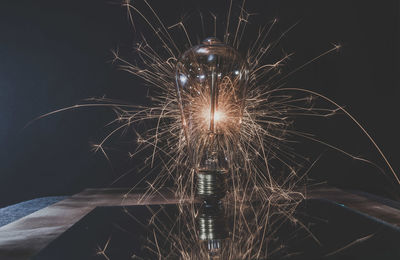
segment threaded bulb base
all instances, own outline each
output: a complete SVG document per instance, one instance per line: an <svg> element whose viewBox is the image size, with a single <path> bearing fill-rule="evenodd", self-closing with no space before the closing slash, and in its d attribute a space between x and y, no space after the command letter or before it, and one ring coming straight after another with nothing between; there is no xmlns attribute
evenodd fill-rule
<svg viewBox="0 0 400 260"><path fill-rule="evenodd" d="M197 173L196 180L196 197L203 199L207 203L213 203L217 202L225 196L227 190L226 177L226 171L208 170L201 170Z"/></svg>

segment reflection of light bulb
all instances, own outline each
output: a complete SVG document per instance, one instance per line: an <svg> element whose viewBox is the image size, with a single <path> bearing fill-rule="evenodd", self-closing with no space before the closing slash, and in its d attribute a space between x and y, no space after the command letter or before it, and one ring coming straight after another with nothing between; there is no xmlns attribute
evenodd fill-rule
<svg viewBox="0 0 400 260"><path fill-rule="evenodd" d="M184 53L178 62L176 71L177 93L181 109L183 126L190 157L197 174L197 194L205 200L218 199L224 196L225 184L225 177L229 169L228 163L232 156L234 144L238 140L248 78L248 71L246 62L236 50L214 38L208 38L201 44L193 47Z"/></svg>
<svg viewBox="0 0 400 260"><path fill-rule="evenodd" d="M202 205L197 216L198 232L199 238L202 242L206 244L209 255L209 259L220 259L222 251L223 251L222 247L224 242L228 236L228 230L227 219L224 214L225 212L221 203L216 205Z"/></svg>

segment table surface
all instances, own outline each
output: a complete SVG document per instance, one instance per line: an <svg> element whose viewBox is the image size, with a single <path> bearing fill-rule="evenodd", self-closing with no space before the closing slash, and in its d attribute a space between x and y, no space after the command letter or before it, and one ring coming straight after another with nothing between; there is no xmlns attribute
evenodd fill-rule
<svg viewBox="0 0 400 260"><path fill-rule="evenodd" d="M103 189L87 189L82 192L35 212L0 228L0 259L9 259L11 260L28 259L37 253L96 207L100 206L137 205L141 205L174 204L182 200L175 198L173 193L169 188L152 194L145 194L138 192L129 192L125 189L119 189L105 188ZM379 201L373 196L368 196L368 194L359 194L330 187L320 187L307 190L306 197L310 199L326 199L345 206L349 208L371 217L376 218L396 228L400 228L400 209Z"/></svg>

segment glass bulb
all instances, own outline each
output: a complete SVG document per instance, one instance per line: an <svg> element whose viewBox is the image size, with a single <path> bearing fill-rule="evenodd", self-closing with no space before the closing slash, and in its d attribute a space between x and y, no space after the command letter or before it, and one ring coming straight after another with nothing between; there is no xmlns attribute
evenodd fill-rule
<svg viewBox="0 0 400 260"><path fill-rule="evenodd" d="M198 187L197 192L200 197L221 197L224 189L224 179L229 170L229 161L232 157L233 147L239 136L248 79L248 72L247 63L235 49L221 42L215 38L207 38L199 45L192 47L183 54L178 62L176 71L177 93L181 109L183 129L189 150L189 156L198 176Z"/></svg>

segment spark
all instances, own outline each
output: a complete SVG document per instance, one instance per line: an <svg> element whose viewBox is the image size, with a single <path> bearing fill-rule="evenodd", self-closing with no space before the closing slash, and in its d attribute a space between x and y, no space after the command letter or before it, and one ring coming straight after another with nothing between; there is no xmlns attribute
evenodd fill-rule
<svg viewBox="0 0 400 260"><path fill-rule="evenodd" d="M108 247L111 240L111 236L110 236L105 244L103 248L102 249L99 245L98 248L98 249L96 253L98 255L104 256L103 257L108 260L109 260L111 259L107 256L106 251Z"/></svg>
<svg viewBox="0 0 400 260"><path fill-rule="evenodd" d="M347 249L364 242L371 238L375 236L376 234L373 233L366 236L362 237L361 237L340 248L336 250L325 255L325 257L329 257L337 254L343 251L347 250Z"/></svg>

